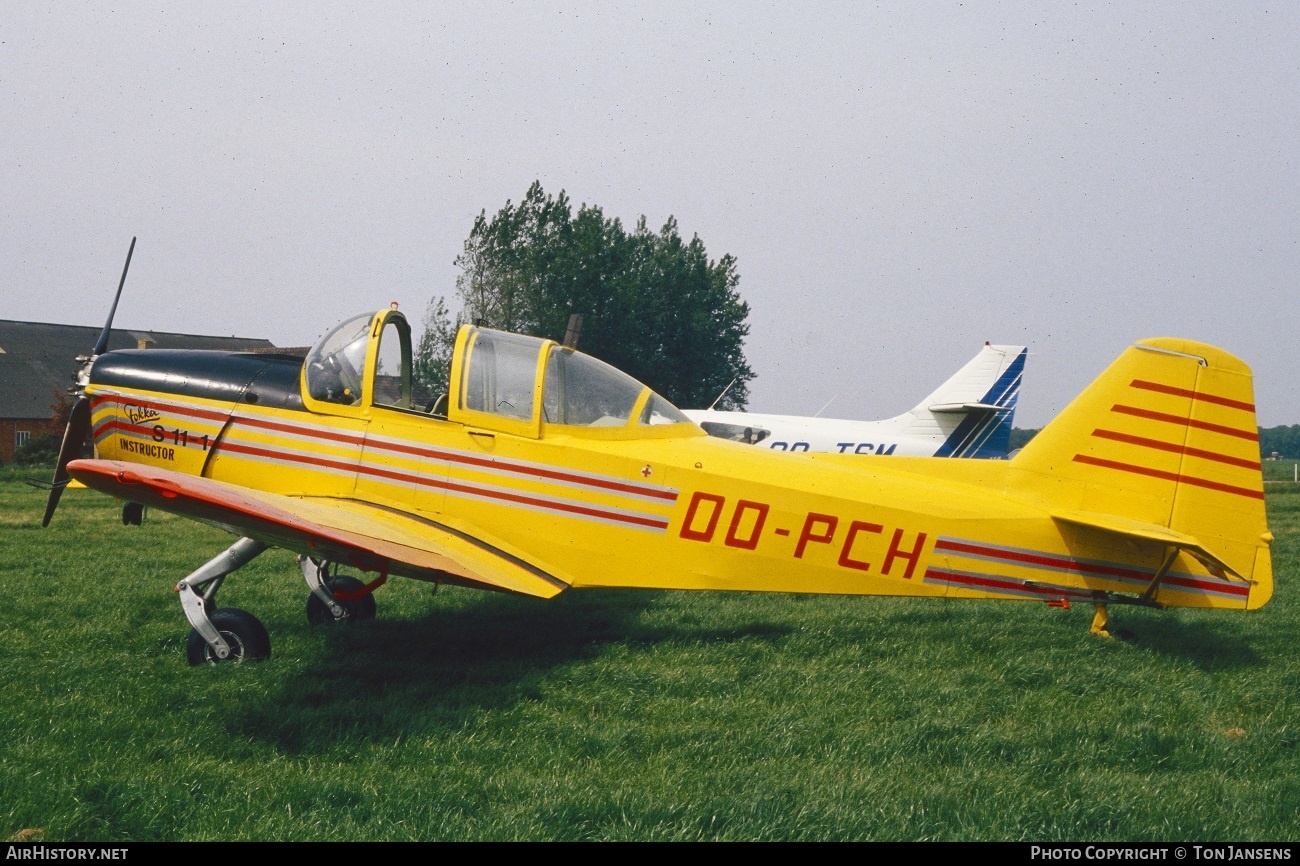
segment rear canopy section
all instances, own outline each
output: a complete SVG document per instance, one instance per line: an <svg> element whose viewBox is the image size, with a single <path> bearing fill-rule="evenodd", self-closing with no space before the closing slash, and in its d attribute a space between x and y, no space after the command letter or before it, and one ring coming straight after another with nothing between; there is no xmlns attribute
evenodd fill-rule
<svg viewBox="0 0 1300 866"><path fill-rule="evenodd" d="M548 340L472 326L463 326L458 336L452 363L448 419L472 426L533 438L543 437L549 429L569 435L594 435L604 438L656 438L660 435L703 435L683 413L644 384L600 360Z"/></svg>

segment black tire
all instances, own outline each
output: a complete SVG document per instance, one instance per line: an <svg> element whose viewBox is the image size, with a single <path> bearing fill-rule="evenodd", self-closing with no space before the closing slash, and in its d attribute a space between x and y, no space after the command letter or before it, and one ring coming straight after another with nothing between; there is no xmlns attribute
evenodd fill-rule
<svg viewBox="0 0 1300 866"><path fill-rule="evenodd" d="M191 630L187 644L187 658L190 665L213 665L223 662L247 662L264 660L270 656L271 650L269 636L263 624L252 614L237 608L220 608L209 614L210 621L230 646L231 654L227 659L220 659L197 630Z"/></svg>
<svg viewBox="0 0 1300 866"><path fill-rule="evenodd" d="M352 601L339 601L345 612L343 618L335 618L329 609L314 593L308 596L306 608L308 621L314 625L350 624L360 621L374 619L376 615L377 606L373 595L367 595ZM326 584L332 593L340 591L353 592L363 589L365 584L357 578L346 575L332 577Z"/></svg>

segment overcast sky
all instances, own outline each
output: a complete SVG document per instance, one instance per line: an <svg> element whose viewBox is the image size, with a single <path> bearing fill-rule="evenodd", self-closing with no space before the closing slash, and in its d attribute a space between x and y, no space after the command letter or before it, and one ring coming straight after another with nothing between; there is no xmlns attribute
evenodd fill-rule
<svg viewBox="0 0 1300 866"><path fill-rule="evenodd" d="M520 199L533 181L632 225L643 214L655 229L674 215L684 236L699 235L711 257L734 254L750 314L751 410L825 416L876 419L906 411L990 341L1031 347L1015 426L1041 427L1134 339L1172 335L1217 344L1253 365L1260 424L1300 424L1300 5L1293 2L1021 3L507 3L56 3L7 0L0 15L0 318L102 326L132 237L139 237L116 323L119 327L268 338L278 345L305 345L345 316L398 301L416 325L433 295L454 296L455 260L477 214Z"/></svg>

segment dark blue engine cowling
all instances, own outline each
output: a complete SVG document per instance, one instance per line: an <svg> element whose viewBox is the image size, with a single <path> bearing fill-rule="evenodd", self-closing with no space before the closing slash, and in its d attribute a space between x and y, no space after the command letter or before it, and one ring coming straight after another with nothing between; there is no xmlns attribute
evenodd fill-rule
<svg viewBox="0 0 1300 866"><path fill-rule="evenodd" d="M127 387L161 393L294 410L305 411L300 390L300 375L303 358L288 355L204 350L155 350L118 350L99 356L91 370L90 383L96 385Z"/></svg>

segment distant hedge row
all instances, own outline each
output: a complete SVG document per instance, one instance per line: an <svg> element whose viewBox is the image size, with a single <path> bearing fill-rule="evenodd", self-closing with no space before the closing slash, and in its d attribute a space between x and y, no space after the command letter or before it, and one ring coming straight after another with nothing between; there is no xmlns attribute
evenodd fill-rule
<svg viewBox="0 0 1300 866"><path fill-rule="evenodd" d="M1300 458L1300 424L1295 425L1283 425L1271 428L1260 428L1260 441L1261 455L1266 458L1275 455L1286 459Z"/></svg>

